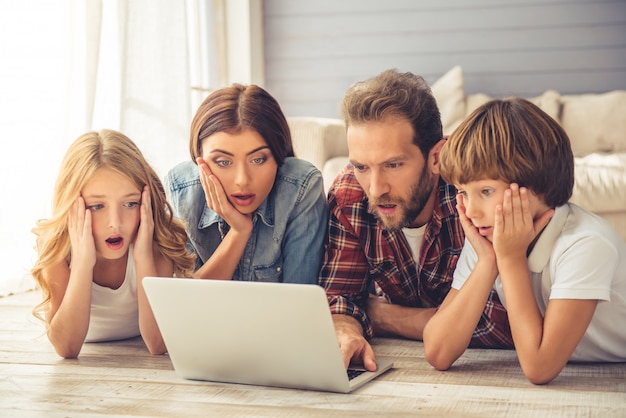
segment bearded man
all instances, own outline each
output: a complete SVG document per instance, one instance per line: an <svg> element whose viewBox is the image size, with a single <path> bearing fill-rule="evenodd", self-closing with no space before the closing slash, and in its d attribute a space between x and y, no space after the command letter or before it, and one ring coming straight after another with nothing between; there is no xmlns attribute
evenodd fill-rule
<svg viewBox="0 0 626 418"><path fill-rule="evenodd" d="M390 336L421 340L424 327L448 293L457 261L464 243L464 235L456 209L456 189L439 178L439 153L445 142L439 109L430 88L421 76L390 69L372 78L355 84L348 89L342 102L342 113L345 121L350 162L334 180L328 195L330 209L329 226L319 284L326 290L336 332L346 368L352 363L361 364L370 371L376 370L375 354L368 340L375 336ZM480 321L472 337L470 347L513 348L506 312L496 293L492 290Z"/></svg>

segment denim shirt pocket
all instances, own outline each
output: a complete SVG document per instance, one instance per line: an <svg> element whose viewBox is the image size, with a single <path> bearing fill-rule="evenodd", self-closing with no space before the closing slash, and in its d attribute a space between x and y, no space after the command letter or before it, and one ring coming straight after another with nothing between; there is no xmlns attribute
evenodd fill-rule
<svg viewBox="0 0 626 418"><path fill-rule="evenodd" d="M257 266L254 271L255 281L268 282L283 282L283 260L280 256L276 262L269 266Z"/></svg>

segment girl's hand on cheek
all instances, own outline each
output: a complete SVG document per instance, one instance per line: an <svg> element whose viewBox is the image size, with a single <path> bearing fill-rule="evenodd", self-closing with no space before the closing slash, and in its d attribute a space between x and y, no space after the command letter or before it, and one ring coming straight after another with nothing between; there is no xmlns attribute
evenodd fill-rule
<svg viewBox="0 0 626 418"><path fill-rule="evenodd" d="M153 257L152 249L154 238L154 221L151 203L151 197L149 187L146 185L142 191L140 209L140 220L133 250L133 256L135 260L144 259L149 259Z"/></svg>
<svg viewBox="0 0 626 418"><path fill-rule="evenodd" d="M93 269L96 262L96 253L95 244L92 231L91 215L91 211L85 207L85 201L80 195L70 209L68 221L68 230L70 239L71 251L71 259L72 267L82 267L86 269Z"/></svg>
<svg viewBox="0 0 626 418"><path fill-rule="evenodd" d="M212 172L204 159L198 157L197 161L200 174L200 178L208 206L229 224L232 230L244 232L248 232L252 230L252 215L247 214L243 214L236 209L227 198L225 191L220 181Z"/></svg>
<svg viewBox="0 0 626 418"><path fill-rule="evenodd" d="M490 259L495 262L495 256L492 245L487 238L480 235L477 229L473 224L471 220L467 217L462 195L458 194L457 197L457 210L459 214L460 221L466 236L473 248L479 258Z"/></svg>

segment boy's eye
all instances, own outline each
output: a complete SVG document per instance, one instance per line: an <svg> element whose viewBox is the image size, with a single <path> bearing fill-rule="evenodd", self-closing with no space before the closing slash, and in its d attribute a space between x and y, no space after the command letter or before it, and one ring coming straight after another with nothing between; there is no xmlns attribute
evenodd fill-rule
<svg viewBox="0 0 626 418"><path fill-rule="evenodd" d="M466 192L462 190L458 190L457 193L457 195L461 195L463 197L467 197L467 192Z"/></svg>
<svg viewBox="0 0 626 418"><path fill-rule="evenodd" d="M482 194L486 196L491 196L489 195L493 194L494 190L490 188L488 189L484 189L482 190Z"/></svg>

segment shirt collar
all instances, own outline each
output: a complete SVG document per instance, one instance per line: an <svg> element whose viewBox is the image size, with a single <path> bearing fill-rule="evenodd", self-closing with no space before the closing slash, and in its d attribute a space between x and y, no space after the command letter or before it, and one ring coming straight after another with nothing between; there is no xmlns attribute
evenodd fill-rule
<svg viewBox="0 0 626 418"><path fill-rule="evenodd" d="M555 212L551 219L538 238L528 258L528 265L531 272L538 273L544 270L550 259L552 251L556 242L561 234L569 213L568 204L555 208Z"/></svg>

